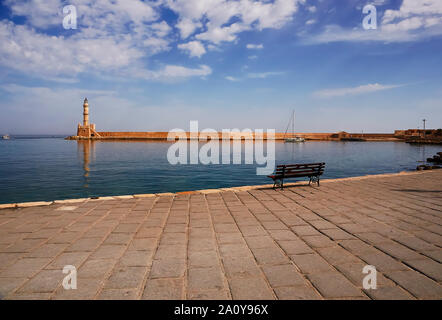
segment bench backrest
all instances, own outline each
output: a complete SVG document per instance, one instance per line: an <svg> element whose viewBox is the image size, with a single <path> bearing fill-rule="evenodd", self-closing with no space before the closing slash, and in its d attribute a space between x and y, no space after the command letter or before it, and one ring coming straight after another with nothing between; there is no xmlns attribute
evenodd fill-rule
<svg viewBox="0 0 442 320"><path fill-rule="evenodd" d="M282 165L278 165L275 170L275 175L279 175L278 176L282 175L286 176L295 175L301 175L305 174L306 175L314 173L315 174L322 175L324 171L325 165L325 163L312 163L308 164L296 164Z"/></svg>

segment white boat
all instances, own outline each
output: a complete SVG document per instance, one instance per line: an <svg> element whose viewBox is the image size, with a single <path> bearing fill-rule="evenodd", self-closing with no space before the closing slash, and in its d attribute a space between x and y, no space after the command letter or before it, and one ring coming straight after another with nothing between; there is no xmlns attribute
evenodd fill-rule
<svg viewBox="0 0 442 320"><path fill-rule="evenodd" d="M3 135L2 138L4 140L9 140L10 138L10 136L8 135Z"/></svg>
<svg viewBox="0 0 442 320"><path fill-rule="evenodd" d="M293 138L287 138L286 137L285 142L290 143L288 142L294 143L305 142L305 138L300 137L297 137Z"/></svg>
<svg viewBox="0 0 442 320"><path fill-rule="evenodd" d="M305 138L297 136L295 137L291 137L285 138L287 135L288 130L290 126L291 123L292 127L292 135L296 134L295 133L294 129L295 127L295 111L293 110L292 116L287 127L286 131L284 135L284 141L287 143L300 143L305 142Z"/></svg>

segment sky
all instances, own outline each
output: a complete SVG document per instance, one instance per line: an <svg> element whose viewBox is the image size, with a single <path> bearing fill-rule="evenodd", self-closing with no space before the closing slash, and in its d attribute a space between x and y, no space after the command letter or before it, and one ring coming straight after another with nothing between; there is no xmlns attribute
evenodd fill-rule
<svg viewBox="0 0 442 320"><path fill-rule="evenodd" d="M427 119L427 128L442 128L442 0L436 0L171 0L146 1L136 0L3 0L0 5L0 134L76 134L76 124L82 121L82 104L85 97L89 100L91 122L95 123L98 131L167 131L177 128L188 130L190 120L198 120L200 129L274 129L284 132L293 109L296 113L296 132L392 132L397 129L422 128L422 119ZM364 20L374 27L374 20L367 17L374 11L363 11L366 4L376 8L376 29L364 27ZM74 7L78 19L71 19Z"/></svg>

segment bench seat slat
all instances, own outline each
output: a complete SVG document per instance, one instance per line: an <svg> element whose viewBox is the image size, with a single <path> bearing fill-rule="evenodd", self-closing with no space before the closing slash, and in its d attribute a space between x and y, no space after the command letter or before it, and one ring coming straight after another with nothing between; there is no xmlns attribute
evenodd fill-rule
<svg viewBox="0 0 442 320"><path fill-rule="evenodd" d="M317 171L325 169L322 167L317 167L315 168L297 168L295 169L291 168L287 168L284 170L276 170L275 173L290 172L307 171Z"/></svg>
<svg viewBox="0 0 442 320"><path fill-rule="evenodd" d="M318 163L314 163L298 164L287 164L279 165L277 165L282 167L283 166L289 167L287 166L303 166L318 165L325 165L325 163L324 162L320 162Z"/></svg>
<svg viewBox="0 0 442 320"><path fill-rule="evenodd" d="M282 172L275 172L274 174L278 175L282 175L299 174L306 173L304 174L313 173L317 173L322 171L325 169L319 169L309 170L304 169L300 170L293 170Z"/></svg>
<svg viewBox="0 0 442 320"><path fill-rule="evenodd" d="M324 168L326 164L320 163L316 164L304 165L278 165L275 170L276 172L286 170L286 171L289 170L308 169L313 169Z"/></svg>
<svg viewBox="0 0 442 320"><path fill-rule="evenodd" d="M306 171L317 171L322 170L325 168L323 167L319 167L315 168L299 168L295 169L291 168L287 168L284 170L275 170L275 173L289 172Z"/></svg>
<svg viewBox="0 0 442 320"><path fill-rule="evenodd" d="M313 173L305 174L306 173L298 174L282 175L272 175L267 177L269 177L273 179L290 178L300 177L304 177L319 176L323 174L323 172L318 172L320 173L315 172L317 173Z"/></svg>
<svg viewBox="0 0 442 320"><path fill-rule="evenodd" d="M305 169L293 170L277 171L273 174L281 175L284 174L286 175L296 173L307 173L314 172L312 173L319 172L320 172L324 170L323 168L319 168L315 169Z"/></svg>

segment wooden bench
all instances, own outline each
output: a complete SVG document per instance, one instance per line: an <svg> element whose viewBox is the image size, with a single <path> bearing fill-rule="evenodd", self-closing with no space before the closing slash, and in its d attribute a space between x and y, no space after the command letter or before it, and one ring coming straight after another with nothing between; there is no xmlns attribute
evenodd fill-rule
<svg viewBox="0 0 442 320"><path fill-rule="evenodd" d="M297 178L306 177L310 178L309 185L313 182L316 182L319 187L320 177L324 172L325 163L311 163L309 164L301 164L279 165L277 166L274 173L268 176L269 178L273 179L274 183L273 188L275 188L278 184L283 190L284 179L291 178Z"/></svg>

